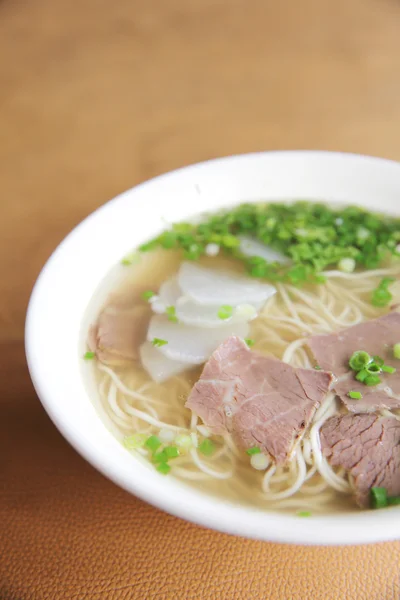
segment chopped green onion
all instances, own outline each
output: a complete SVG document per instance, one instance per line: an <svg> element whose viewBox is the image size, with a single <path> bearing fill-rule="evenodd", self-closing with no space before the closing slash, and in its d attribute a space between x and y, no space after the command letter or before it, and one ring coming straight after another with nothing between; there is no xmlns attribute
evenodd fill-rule
<svg viewBox="0 0 400 600"><path fill-rule="evenodd" d="M160 462L156 467L157 471L164 475L166 475L170 472L171 468L166 462Z"/></svg>
<svg viewBox="0 0 400 600"><path fill-rule="evenodd" d="M400 505L400 496L396 496L398 497L389 497L387 498L388 506Z"/></svg>
<svg viewBox="0 0 400 600"><path fill-rule="evenodd" d="M233 313L233 307L229 305L222 305L218 311L217 315L221 320L225 320L231 318Z"/></svg>
<svg viewBox="0 0 400 600"><path fill-rule="evenodd" d="M349 365L352 370L356 371L360 371L366 367L367 365L371 363L372 359L370 355L366 352L361 350L353 353L349 361Z"/></svg>
<svg viewBox="0 0 400 600"><path fill-rule="evenodd" d="M322 367L318 365L315 365L314 368L316 370L322 370Z"/></svg>
<svg viewBox="0 0 400 600"><path fill-rule="evenodd" d="M121 260L121 264L125 266L129 266L136 263L140 260L140 255L136 252L132 252L132 253L126 256Z"/></svg>
<svg viewBox="0 0 400 600"><path fill-rule="evenodd" d="M149 290L142 293L142 298L147 301L151 299L152 297L156 295L154 291Z"/></svg>
<svg viewBox="0 0 400 600"><path fill-rule="evenodd" d="M379 307L383 307L390 303L392 299L392 294L388 291L388 286L396 280L391 277L384 277L381 281L375 290L372 291L371 301L373 305Z"/></svg>
<svg viewBox="0 0 400 600"><path fill-rule="evenodd" d="M378 374L382 371L381 366L374 362L372 362L368 365L367 365L365 369L368 373L373 375Z"/></svg>
<svg viewBox="0 0 400 600"><path fill-rule="evenodd" d="M159 338L155 338L152 340L152 344L157 347L160 347L167 344L169 343L165 340Z"/></svg>
<svg viewBox="0 0 400 600"><path fill-rule="evenodd" d="M361 392L355 391L350 391L348 394L348 396L352 399L362 399L362 395Z"/></svg>
<svg viewBox="0 0 400 600"><path fill-rule="evenodd" d="M252 339L247 338L245 339L245 343L246 343L248 347L252 347L255 343L256 342Z"/></svg>
<svg viewBox="0 0 400 600"><path fill-rule="evenodd" d="M159 452L155 452L152 457L153 462L156 463L165 463L168 461L168 457L165 451L165 449Z"/></svg>
<svg viewBox="0 0 400 600"><path fill-rule="evenodd" d="M356 261L352 258L342 258L338 263L338 269L343 272L348 273L349 273L353 272L356 266Z"/></svg>
<svg viewBox="0 0 400 600"><path fill-rule="evenodd" d="M387 492L386 488L380 487L373 487L370 492L371 504L373 508L377 509L386 507L388 504Z"/></svg>
<svg viewBox="0 0 400 600"><path fill-rule="evenodd" d="M168 459L170 459L175 458L179 456L179 449L175 446L169 446L165 448L164 451Z"/></svg>
<svg viewBox="0 0 400 600"><path fill-rule="evenodd" d="M176 323L178 322L178 320L176 316L176 310L175 306L168 306L165 311L169 321Z"/></svg>
<svg viewBox="0 0 400 600"><path fill-rule="evenodd" d="M381 367L384 365L384 360L380 356L376 355L372 357L374 362Z"/></svg>
<svg viewBox="0 0 400 600"><path fill-rule="evenodd" d="M363 383L368 386L375 386L382 382L381 381L380 377L375 375L368 375L365 379Z"/></svg>
<svg viewBox="0 0 400 600"><path fill-rule="evenodd" d="M215 445L214 444L210 439L206 438L200 444L198 448L198 449L202 454L206 456L210 456L214 453L215 449Z"/></svg>
<svg viewBox="0 0 400 600"><path fill-rule="evenodd" d="M145 441L144 446L148 448L150 451L154 452L158 449L161 444L160 440L157 436L153 435L152 435Z"/></svg>
<svg viewBox="0 0 400 600"><path fill-rule="evenodd" d="M312 516L312 513L309 511L299 511L297 514L297 516L302 517L308 517Z"/></svg>
<svg viewBox="0 0 400 600"><path fill-rule="evenodd" d="M124 445L127 449L131 450L143 447L146 441L148 436L144 434L137 433L129 436L126 436L123 441Z"/></svg>
<svg viewBox="0 0 400 600"><path fill-rule="evenodd" d="M258 447L253 447L246 450L246 453L251 456L252 455L258 454L261 453L261 449Z"/></svg>
<svg viewBox="0 0 400 600"><path fill-rule="evenodd" d="M400 343L396 343L393 347L393 354L396 359L400 359Z"/></svg>
<svg viewBox="0 0 400 600"><path fill-rule="evenodd" d="M83 358L86 360L91 360L96 357L96 353L91 351L87 351L84 355Z"/></svg>
<svg viewBox="0 0 400 600"><path fill-rule="evenodd" d="M178 434L175 438L174 442L175 440L176 447L177 445L179 449L186 450L190 449L193 445L192 439L191 439L190 435L184 434Z"/></svg>
<svg viewBox="0 0 400 600"><path fill-rule="evenodd" d="M368 371L367 371L364 369L360 371L355 375L356 379L361 382L364 383L365 379L369 376Z"/></svg>
<svg viewBox="0 0 400 600"><path fill-rule="evenodd" d="M388 365L383 365L382 368L382 372L389 373L387 374L392 374L396 372L396 368L393 367Z"/></svg>

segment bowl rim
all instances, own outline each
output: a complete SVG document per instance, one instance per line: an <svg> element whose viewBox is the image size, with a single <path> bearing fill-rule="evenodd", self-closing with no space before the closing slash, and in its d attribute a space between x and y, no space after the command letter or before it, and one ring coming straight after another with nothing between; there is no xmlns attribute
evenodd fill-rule
<svg viewBox="0 0 400 600"><path fill-rule="evenodd" d="M378 511L368 511L356 513L333 514L303 519L293 515L260 510L204 495L176 481L166 485L164 476L146 471L145 475L132 472L129 479L127 468L112 460L127 453L114 438L108 449L113 455L108 456L96 446L96 434L89 430L85 436L77 430L67 408L58 402L59 392L45 362L43 347L40 342L40 328L45 322L47 306L46 300L55 284L55 273L63 266L67 266L81 246L82 238L89 228L95 230L97 221L112 215L118 206L144 191L151 194L151 190L182 178L192 177L196 172L218 171L220 167L232 170L238 165L260 161L266 164L271 161L305 163L322 161L359 167L366 175L371 168L388 172L400 191L400 164L390 160L355 154L323 151L292 150L288 151L260 152L223 157L183 167L146 181L120 194L91 213L72 230L57 247L45 264L38 277L32 291L27 311L25 330L25 344L27 363L35 389L43 406L53 422L70 444L95 468L119 486L149 503L171 514L202 526L223 532L267 541L302 544L341 545L395 540L400 538L400 506ZM81 305L82 315L87 306ZM74 360L78 363L78 354Z"/></svg>

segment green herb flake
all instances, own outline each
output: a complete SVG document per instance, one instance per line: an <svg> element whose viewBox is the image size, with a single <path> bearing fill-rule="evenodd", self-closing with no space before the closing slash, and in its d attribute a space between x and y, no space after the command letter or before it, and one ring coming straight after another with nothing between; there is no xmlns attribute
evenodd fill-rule
<svg viewBox="0 0 400 600"><path fill-rule="evenodd" d="M322 370L322 367L318 365L315 365L314 368L316 370Z"/></svg>
<svg viewBox="0 0 400 600"><path fill-rule="evenodd" d="M245 340L245 344L246 343L248 347L250 347L254 346L255 342L255 340L253 339L246 338Z"/></svg>
<svg viewBox="0 0 400 600"><path fill-rule="evenodd" d="M140 255L136 252L132 252L121 259L121 264L124 266L130 266L138 263L140 259Z"/></svg>
<svg viewBox="0 0 400 600"><path fill-rule="evenodd" d="M215 449L215 445L210 439L206 438L199 444L198 448L199 452L200 452L205 456L210 456L214 453Z"/></svg>
<svg viewBox="0 0 400 600"><path fill-rule="evenodd" d="M349 391L348 396L349 398L354 399L358 399L356 400L362 399L363 396L362 396L361 392L355 391Z"/></svg>
<svg viewBox="0 0 400 600"><path fill-rule="evenodd" d="M368 375L365 379L363 383L368 386L375 386L381 383L381 379L379 376L373 375Z"/></svg>
<svg viewBox="0 0 400 600"><path fill-rule="evenodd" d="M222 305L218 311L217 316L222 320L226 320L232 317L233 311L233 307L229 305Z"/></svg>
<svg viewBox="0 0 400 600"><path fill-rule="evenodd" d="M400 359L400 343L396 343L393 347L393 354L396 359Z"/></svg>
<svg viewBox="0 0 400 600"><path fill-rule="evenodd" d="M142 299L148 301L157 294L151 290L148 290L142 293Z"/></svg>
<svg viewBox="0 0 400 600"><path fill-rule="evenodd" d="M349 361L349 365L352 370L357 371L361 371L367 367L372 361L371 356L367 352L359 350L359 351L354 352Z"/></svg>
<svg viewBox="0 0 400 600"><path fill-rule="evenodd" d="M176 446L169 446L165 448L164 451L168 459L171 459L176 458L180 455L179 450Z"/></svg>
<svg viewBox="0 0 400 600"><path fill-rule="evenodd" d="M152 343L155 347L160 347L165 345L169 343L165 340L158 338L153 338Z"/></svg>
<svg viewBox="0 0 400 600"><path fill-rule="evenodd" d="M396 280L391 277L384 277L381 281L375 290L373 290L371 297L371 302L374 306L379 307L383 307L388 305L391 301L393 297L391 293L388 289L388 286Z"/></svg>
<svg viewBox="0 0 400 600"><path fill-rule="evenodd" d="M157 471L164 475L166 475L170 472L171 468L166 462L160 462L156 467Z"/></svg>
<svg viewBox="0 0 400 600"><path fill-rule="evenodd" d="M372 508L377 509L386 507L388 504L387 492L386 488L382 487L372 487L370 493L370 499Z"/></svg>
<svg viewBox="0 0 400 600"><path fill-rule="evenodd" d="M126 436L123 441L124 446L128 449L130 450L137 449L143 447L148 437L146 434L142 434L138 433L128 436Z"/></svg>
<svg viewBox="0 0 400 600"><path fill-rule="evenodd" d="M297 514L298 517L311 517L312 515L313 514L309 511L299 511Z"/></svg>
<svg viewBox="0 0 400 600"><path fill-rule="evenodd" d="M150 451L154 452L161 446L161 442L159 438L155 435L151 435L151 436L147 438L144 444L144 446L150 450Z"/></svg>
<svg viewBox="0 0 400 600"><path fill-rule="evenodd" d="M169 321L176 323L178 322L178 319L176 315L176 310L175 306L168 306L165 312Z"/></svg>
<svg viewBox="0 0 400 600"><path fill-rule="evenodd" d="M362 383L364 383L365 379L370 375L368 373L365 369L360 371L355 375L356 379Z"/></svg>
<svg viewBox="0 0 400 600"><path fill-rule="evenodd" d="M260 454L261 453L261 449L260 448L255 446L256 447L252 447L246 450L246 453L251 456L256 454Z"/></svg>
<svg viewBox="0 0 400 600"><path fill-rule="evenodd" d="M87 360L91 360L95 358L96 357L96 353L91 351L87 351L83 356L84 359Z"/></svg>
<svg viewBox="0 0 400 600"><path fill-rule="evenodd" d="M388 365L383 365L381 369L383 370L381 371L389 374L394 374L396 372L396 368L393 367Z"/></svg>

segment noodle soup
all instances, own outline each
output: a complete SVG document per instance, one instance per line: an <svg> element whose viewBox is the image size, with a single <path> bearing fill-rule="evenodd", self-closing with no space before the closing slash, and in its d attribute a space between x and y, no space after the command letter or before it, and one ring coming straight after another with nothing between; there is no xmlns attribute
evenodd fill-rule
<svg viewBox="0 0 400 600"><path fill-rule="evenodd" d="M233 306L222 301L216 314L233 333L246 322L246 342L251 353L274 358L297 369L319 370L309 344L310 337L343 331L387 314L400 296L400 263L392 243L386 247L376 265L363 265L360 256L369 235L382 245L374 219L378 219L386 242L396 241L397 224L371 215L369 229L365 226L370 216L358 209L337 211L324 206L319 212L303 203L305 214L302 227L289 221L288 230L291 237L278 243L270 237L269 245L260 239L259 230L246 229L246 241L251 236L252 252L246 252L239 233L235 229L235 219L260 221L260 214L275 227L267 204L251 209L245 208L234 219L230 210L223 215L230 220L229 231L214 233L222 226L215 216L202 221L207 226L184 224L171 229L169 233L179 232L183 243L176 234L158 238L124 259L106 276L88 308L83 329L84 338L88 345L84 367L88 372L89 384L99 410L108 426L127 448L164 474L176 477L202 489L238 502L271 510L284 510L302 515L357 509L353 497L356 486L352 469L333 464L321 446L320 431L331 418L353 414L341 400L333 384L315 405L308 423L285 460L280 462L260 444L245 449L229 429L221 433L185 405L204 368L219 343L214 344L204 361L185 354L190 339L176 359L162 354L170 340L148 335L151 321L161 313L166 326L182 324L193 342L193 323L186 305L160 304L162 286L167 282L174 282L184 263L203 269L202 275L214 271L227 282L220 294L225 299L229 284L248 286L248 278L270 285L274 290L251 317L244 317L249 303ZM147 338L171 370L172 375L159 382L140 351ZM348 246L334 244L346 219L351 226L361 219L359 246L349 239ZM198 304L200 317L207 326L199 326L199 342L206 328L209 339L218 329L205 306ZM332 259L325 257L325 265L306 259L307 243L326 257L328 245L332 245ZM400 420L400 409L381 407L372 412L376 417ZM307 239L307 214L321 222L318 235L311 228ZM117 349L129 326L133 331L123 352ZM205 234L192 240L183 238L201 227ZM118 330L121 319L123 333L106 331L106 324ZM331 227L330 240L323 242L324 236ZM374 248L366 248L366 254L373 254ZM178 313L190 323L181 322Z"/></svg>

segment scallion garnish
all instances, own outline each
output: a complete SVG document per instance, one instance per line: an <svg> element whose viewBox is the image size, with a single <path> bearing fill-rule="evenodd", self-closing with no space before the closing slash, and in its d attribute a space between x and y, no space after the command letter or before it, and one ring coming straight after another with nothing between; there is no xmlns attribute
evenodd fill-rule
<svg viewBox="0 0 400 600"><path fill-rule="evenodd" d="M225 320L231 318L233 313L233 307L229 305L222 305L218 311L217 315L221 320Z"/></svg>
<svg viewBox="0 0 400 600"><path fill-rule="evenodd" d="M352 399L362 399L362 395L361 392L355 391L349 391L348 396Z"/></svg>
<svg viewBox="0 0 400 600"><path fill-rule="evenodd" d="M349 361L349 365L351 369L358 372L366 368L372 361L371 356L366 352L361 350L353 353Z"/></svg>
<svg viewBox="0 0 400 600"><path fill-rule="evenodd" d="M372 487L370 492L371 504L373 508L377 509L386 507L388 504L387 492L386 488L382 487Z"/></svg>
<svg viewBox="0 0 400 600"><path fill-rule="evenodd" d="M143 447L148 437L146 434L142 434L138 433L139 434L135 434L128 436L126 436L123 441L124 446L128 449L130 450L137 449Z"/></svg>
<svg viewBox="0 0 400 600"><path fill-rule="evenodd" d="M156 436L155 435L151 435L151 436L147 438L144 444L144 446L150 450L150 451L154 452L160 447L161 443L160 439Z"/></svg>
<svg viewBox="0 0 400 600"><path fill-rule="evenodd" d="M248 347L252 347L255 343L256 342L252 339L247 338L245 339L245 343L246 343Z"/></svg>
<svg viewBox="0 0 400 600"><path fill-rule="evenodd" d="M368 371L367 372L364 368L363 370L359 371L355 376L356 379L362 383L364 383L365 379L369 376Z"/></svg>
<svg viewBox="0 0 400 600"><path fill-rule="evenodd" d="M158 338L153 338L152 343L155 347L160 347L167 344L169 343L165 340Z"/></svg>
<svg viewBox="0 0 400 600"><path fill-rule="evenodd" d="M393 354L396 359L400 359L400 343L396 343L393 347Z"/></svg>
<svg viewBox="0 0 400 600"><path fill-rule="evenodd" d="M178 320L176 314L176 310L175 306L168 306L165 312L169 321L176 323L178 322Z"/></svg>
<svg viewBox="0 0 400 600"><path fill-rule="evenodd" d="M149 290L142 293L142 298L147 301L151 299L152 297L156 295L154 291Z"/></svg>
<svg viewBox="0 0 400 600"><path fill-rule="evenodd" d="M372 362L366 366L365 369L369 374L375 375L381 372L381 366L374 362Z"/></svg>
<svg viewBox="0 0 400 600"><path fill-rule="evenodd" d="M312 515L313 514L309 511L299 511L297 514L297 516L302 517L311 517Z"/></svg>
<svg viewBox="0 0 400 600"><path fill-rule="evenodd" d="M171 468L166 462L160 462L156 467L157 471L164 475L168 474L170 472Z"/></svg>
<svg viewBox="0 0 400 600"><path fill-rule="evenodd" d="M380 366L381 368L384 364L384 360L380 356L376 355L371 358L373 358L373 362Z"/></svg>
<svg viewBox="0 0 400 600"><path fill-rule="evenodd" d="M96 354L96 353L91 351L87 351L83 356L84 359L87 360L91 360L95 358Z"/></svg>
<svg viewBox="0 0 400 600"><path fill-rule="evenodd" d="M392 374L396 372L396 368L393 367L388 365L382 365L382 372L389 373L387 374Z"/></svg>
<svg viewBox="0 0 400 600"><path fill-rule="evenodd" d="M315 365L314 368L316 370L322 370L322 367L318 365Z"/></svg>
<svg viewBox="0 0 400 600"><path fill-rule="evenodd" d="M379 376L373 375L368 375L363 382L365 385L370 386L375 386L381 383L381 379Z"/></svg>
<svg viewBox="0 0 400 600"><path fill-rule="evenodd" d="M395 281L395 278L389 277L384 277L379 284L372 293L371 299L372 305L379 307L383 307L389 304L393 297L391 293L388 289L388 286Z"/></svg>
<svg viewBox="0 0 400 600"><path fill-rule="evenodd" d="M215 449L215 445L214 444L210 439L206 438L199 444L198 448L199 452L206 456L210 456L214 453Z"/></svg>
<svg viewBox="0 0 400 600"><path fill-rule="evenodd" d="M165 453L168 459L170 459L175 458L179 456L179 449L175 446L167 446L164 450Z"/></svg>
<svg viewBox="0 0 400 600"><path fill-rule="evenodd" d="M261 449L260 448L255 446L256 447L252 447L246 450L246 453L251 456L256 454L260 454L261 453Z"/></svg>

